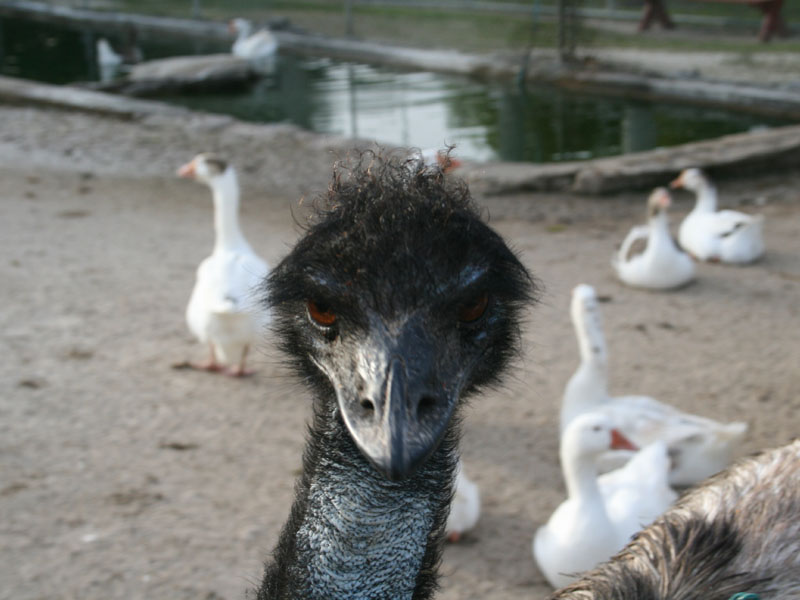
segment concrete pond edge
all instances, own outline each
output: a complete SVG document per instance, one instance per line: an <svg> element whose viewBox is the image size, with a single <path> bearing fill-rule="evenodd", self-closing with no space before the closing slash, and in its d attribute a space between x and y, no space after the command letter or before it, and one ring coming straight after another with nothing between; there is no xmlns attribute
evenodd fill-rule
<svg viewBox="0 0 800 600"><path fill-rule="evenodd" d="M767 129L608 158L549 164L511 163L498 162L465 164L462 175L488 195L521 192L567 191L584 194L604 194L656 186L685 167L697 166L711 171L714 176L738 175L800 166L800 125ZM525 79L587 92L629 97L681 101L800 118L800 95L774 88L657 76L564 65L540 58L529 63ZM506 80L519 76L519 61L497 55L471 55L453 51L420 50L353 40L278 31L281 52L374 63L400 68L452 73L475 77ZM156 115L186 118L209 127L221 127L238 122L232 117L199 113L151 100L142 100L68 86L57 86L0 76L0 102L39 105L92 112L127 119ZM26 0L0 2L0 14L121 27L132 24L138 27L190 36L203 35L226 39L228 35L225 24L195 20L106 13L52 6Z"/></svg>

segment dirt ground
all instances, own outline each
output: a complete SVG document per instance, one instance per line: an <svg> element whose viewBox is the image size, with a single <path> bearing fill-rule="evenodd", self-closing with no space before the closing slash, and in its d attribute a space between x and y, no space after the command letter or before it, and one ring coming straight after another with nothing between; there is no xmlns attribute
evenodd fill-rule
<svg viewBox="0 0 800 600"><path fill-rule="evenodd" d="M295 385L267 337L252 362L258 374L241 380L170 368L171 363L205 354L187 331L183 316L197 265L212 246L210 194L202 186L175 178L174 169L200 151L218 150L238 166L243 186L243 228L252 245L274 266L297 237L298 199L325 186L339 142L280 127L254 141L243 126L212 128L162 118L128 122L61 111L0 106L0 405L0 597L18 600L95 599L234 600L255 585L289 510L310 408L308 395ZM758 264L742 268L700 264L697 282L676 293L649 293L624 288L613 276L608 259L630 226L643 220L645 192L601 198L544 195L480 198L494 227L513 245L543 286L542 302L531 308L525 330L525 352L501 388L474 400L468 409L462 447L467 472L481 487L483 510L479 526L460 544L445 549L441 600L541 598L550 590L530 557L531 537L565 495L557 458L557 419L561 392L579 357L567 310L571 288L578 283L591 283L609 300L602 305L610 351L612 393L644 393L712 418L748 421L751 429L741 454L787 442L800 433L800 171L720 182L723 204L766 214L767 256ZM675 226L691 205L689 196L678 195L672 215Z"/></svg>

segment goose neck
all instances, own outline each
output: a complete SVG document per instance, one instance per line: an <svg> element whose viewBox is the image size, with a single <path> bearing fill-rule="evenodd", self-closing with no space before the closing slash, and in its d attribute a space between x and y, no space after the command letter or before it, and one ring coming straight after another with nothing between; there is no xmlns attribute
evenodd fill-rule
<svg viewBox="0 0 800 600"><path fill-rule="evenodd" d="M582 363L570 378L565 388L560 415L560 425L562 434L569 423L577 416L600 407L609 400L607 385L607 371L604 363L600 363L596 361L582 362Z"/></svg>
<svg viewBox="0 0 800 600"><path fill-rule="evenodd" d="M657 247L665 243L672 245L673 244L670 233L668 216L665 211L662 210L650 218L650 238L648 242L648 247L652 245Z"/></svg>
<svg viewBox="0 0 800 600"><path fill-rule="evenodd" d="M713 184L707 181L701 181L696 189L696 202L694 212L714 212L717 208L717 191Z"/></svg>
<svg viewBox="0 0 800 600"><path fill-rule="evenodd" d="M248 21L242 21L238 23L237 30L238 28L237 37L237 42L243 41L249 37L251 33L252 29L252 24Z"/></svg>
<svg viewBox="0 0 800 600"><path fill-rule="evenodd" d="M239 188L235 173L230 167L224 174L213 179L210 184L212 191L214 206L215 251L220 251L242 246L246 243L240 229L238 212L239 208Z"/></svg>
<svg viewBox="0 0 800 600"><path fill-rule="evenodd" d="M568 446L561 449L561 457L562 469L569 498L581 501L597 501L602 502L602 496L597 481L597 468L593 457L577 454Z"/></svg>
<svg viewBox="0 0 800 600"><path fill-rule="evenodd" d="M602 330L602 326L599 320L599 316L596 311L590 312L586 311L582 313L576 323L576 335L579 347L581 362L585 364L596 364L602 367L607 361L607 352L605 338Z"/></svg>

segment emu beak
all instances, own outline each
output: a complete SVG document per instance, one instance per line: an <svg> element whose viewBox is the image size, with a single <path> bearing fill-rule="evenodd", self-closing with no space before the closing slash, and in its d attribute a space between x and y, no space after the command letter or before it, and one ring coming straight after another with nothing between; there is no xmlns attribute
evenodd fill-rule
<svg viewBox="0 0 800 600"><path fill-rule="evenodd" d="M339 404L346 426L359 449L378 471L390 480L399 481L412 475L437 448L448 426L457 401L457 394L448 393L437 385L435 390L420 382L429 378L419 375L421 366L435 364L431 351L427 352L420 344L400 343L394 352L383 354L382 358L371 357L369 368L364 370L370 376L362 378L364 391L354 396L339 396ZM415 377L409 377L409 372L417 373ZM414 363L410 366L406 357Z"/></svg>
<svg viewBox="0 0 800 600"><path fill-rule="evenodd" d="M180 167L176 172L179 177L186 178L194 178L196 173L195 170L195 165L194 161L190 161L190 162Z"/></svg>

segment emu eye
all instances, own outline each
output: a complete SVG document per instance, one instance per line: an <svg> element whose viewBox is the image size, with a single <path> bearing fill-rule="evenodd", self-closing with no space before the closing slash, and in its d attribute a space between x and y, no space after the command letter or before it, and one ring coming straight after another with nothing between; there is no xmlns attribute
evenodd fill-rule
<svg viewBox="0 0 800 600"><path fill-rule="evenodd" d="M307 300L307 306L308 314L313 321L319 325L325 327L330 327L337 321L337 315L330 307L325 304L319 303L319 304L311 300Z"/></svg>
<svg viewBox="0 0 800 600"><path fill-rule="evenodd" d="M463 305L459 308L458 317L459 321L466 323L471 323L476 321L481 318L484 314L488 305L489 297L488 292L484 292L473 301Z"/></svg>

